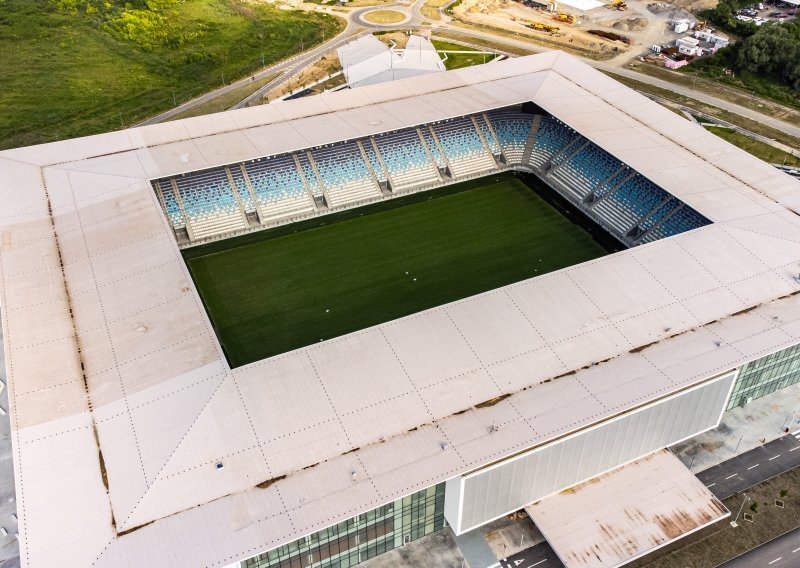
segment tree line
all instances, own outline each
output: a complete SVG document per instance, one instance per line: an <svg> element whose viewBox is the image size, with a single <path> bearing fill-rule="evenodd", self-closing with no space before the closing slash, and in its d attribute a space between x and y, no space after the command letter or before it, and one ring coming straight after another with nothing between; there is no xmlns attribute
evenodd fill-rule
<svg viewBox="0 0 800 568"><path fill-rule="evenodd" d="M752 2L745 0L721 0L715 9L706 11L702 15L713 21L715 25L740 37L741 41L735 42L724 48L711 57L698 60L693 66L709 69L723 67L739 72L746 72L769 77L789 85L794 89L800 91L800 24L796 21L781 23L771 22L757 26L750 22L744 22L736 19L737 11Z"/></svg>

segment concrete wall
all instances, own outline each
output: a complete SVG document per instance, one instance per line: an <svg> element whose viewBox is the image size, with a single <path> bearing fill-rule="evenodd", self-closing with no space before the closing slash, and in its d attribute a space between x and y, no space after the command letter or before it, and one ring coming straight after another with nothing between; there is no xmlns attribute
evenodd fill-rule
<svg viewBox="0 0 800 568"><path fill-rule="evenodd" d="M456 533L460 534L516 510L534 501L718 425L733 383L735 371L701 385L627 413L472 473L449 480L446 489L445 517Z"/></svg>

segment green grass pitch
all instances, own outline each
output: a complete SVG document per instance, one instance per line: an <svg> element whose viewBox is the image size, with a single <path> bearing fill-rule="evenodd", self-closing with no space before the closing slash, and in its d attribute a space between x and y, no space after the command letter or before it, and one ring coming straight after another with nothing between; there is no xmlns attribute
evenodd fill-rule
<svg viewBox="0 0 800 568"><path fill-rule="evenodd" d="M575 224L515 176L504 175L463 186L414 195L347 212L342 219L323 217L294 229L247 235L249 239L231 241L226 251L220 245L186 250L186 261L231 365L237 366L348 333L604 255L608 252L584 229Z"/></svg>

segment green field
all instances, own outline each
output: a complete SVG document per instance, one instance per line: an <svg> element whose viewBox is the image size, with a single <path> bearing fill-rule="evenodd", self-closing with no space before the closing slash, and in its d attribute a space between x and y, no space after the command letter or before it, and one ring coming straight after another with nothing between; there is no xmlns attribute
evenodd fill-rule
<svg viewBox="0 0 800 568"><path fill-rule="evenodd" d="M608 251L588 233L515 176L505 175L388 201L295 226L290 225L271 233L253 233L242 239L228 241L234 247L221 251L222 243L185 250L185 258L231 365L237 366L364 328L601 256Z"/></svg>
<svg viewBox="0 0 800 568"><path fill-rule="evenodd" d="M136 0L120 1L84 0L0 0L0 149L108 131L126 127L191 98L252 73L257 69L332 37L344 26L341 20L329 15L282 10L270 4L240 0Z"/></svg>
<svg viewBox="0 0 800 568"><path fill-rule="evenodd" d="M444 63L447 70L452 70L490 62L497 56L493 53L487 52L483 54L471 53L447 53L447 59ZM439 51L476 51L475 48L462 45L455 43L438 40L432 40L434 47Z"/></svg>

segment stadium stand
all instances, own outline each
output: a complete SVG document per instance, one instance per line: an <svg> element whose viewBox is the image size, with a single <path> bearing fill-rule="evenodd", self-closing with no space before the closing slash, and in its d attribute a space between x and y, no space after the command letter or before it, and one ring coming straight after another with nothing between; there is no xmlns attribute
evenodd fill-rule
<svg viewBox="0 0 800 568"><path fill-rule="evenodd" d="M449 171L446 161L440 150L438 142L434 140L432 132L429 126L424 126L419 129L422 134L435 165L442 171Z"/></svg>
<svg viewBox="0 0 800 568"><path fill-rule="evenodd" d="M551 174L561 181L581 199L586 198L592 191L596 187L609 178L622 167L619 161L600 148L594 145L590 145L580 149L577 153L567 159Z"/></svg>
<svg viewBox="0 0 800 568"><path fill-rule="evenodd" d="M244 168L251 182L254 192L259 203L263 222L265 222L314 210L313 203L310 198L300 175L293 157L289 155L282 155L244 164Z"/></svg>
<svg viewBox="0 0 800 568"><path fill-rule="evenodd" d="M319 147L154 181L153 185L166 216L183 245L287 221L322 211L350 207L394 193L415 191L505 169L531 171L629 247L663 238L709 224L708 220L557 119L549 115L525 113L519 105Z"/></svg>
<svg viewBox="0 0 800 568"><path fill-rule="evenodd" d="M168 179L167 181L155 182L155 186L157 194L162 207L170 223L175 230L185 228L186 224L185 217L181 207L175 195L171 182Z"/></svg>
<svg viewBox="0 0 800 568"><path fill-rule="evenodd" d="M237 194L239 195L242 206L245 213L252 213L257 211L257 206L252 192L245 179L241 166L236 165L225 169L230 176L229 178Z"/></svg>
<svg viewBox="0 0 800 568"><path fill-rule="evenodd" d="M433 124L432 127L440 142L451 168L452 173L457 177L461 177L489 171L496 168L497 166L474 124L470 117L463 117Z"/></svg>
<svg viewBox="0 0 800 568"><path fill-rule="evenodd" d="M439 182L439 178L435 168L431 162L429 155L422 143L416 129L412 128L383 134L374 137L379 151L387 168L394 189L412 186Z"/></svg>
<svg viewBox="0 0 800 568"><path fill-rule="evenodd" d="M246 220L237 197L231 187L224 169L220 169L189 173L174 178L179 196L192 229L193 239L198 239L243 229L247 226Z"/></svg>
<svg viewBox="0 0 800 568"><path fill-rule="evenodd" d="M306 152L306 151L295 152L296 161L301 172L301 175L305 181L306 185L311 193L316 197L324 197L324 191L320 181L317 169L314 164L311 163Z"/></svg>
<svg viewBox="0 0 800 568"><path fill-rule="evenodd" d="M519 111L519 109L502 109L488 112L489 120L492 124L507 163L512 164L521 164L526 145L531 132L533 116Z"/></svg>
<svg viewBox="0 0 800 568"><path fill-rule="evenodd" d="M323 184L330 200L329 206L336 207L380 197L380 191L366 163L356 142L351 141L317 148L311 151L312 156L319 172Z"/></svg>
<svg viewBox="0 0 800 568"><path fill-rule="evenodd" d="M536 135L536 141L531 157L531 165L541 169L545 167L559 152L575 140L575 136L574 132L559 121L551 117L543 117Z"/></svg>
<svg viewBox="0 0 800 568"><path fill-rule="evenodd" d="M371 140L361 141L362 148L363 147L376 178L380 182L384 182L388 180L388 174L383 163L379 158L375 147Z"/></svg>
<svg viewBox="0 0 800 568"><path fill-rule="evenodd" d="M483 137L490 150L493 155L501 155L502 153L495 133L491 124L486 119L485 115L481 114L482 115L476 115L472 118L479 127Z"/></svg>

